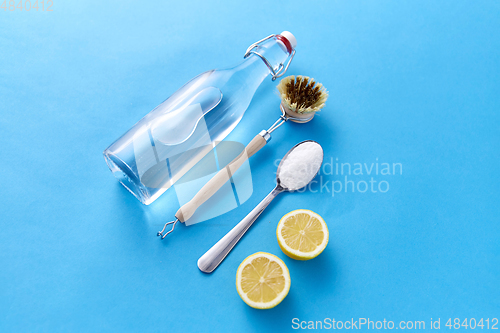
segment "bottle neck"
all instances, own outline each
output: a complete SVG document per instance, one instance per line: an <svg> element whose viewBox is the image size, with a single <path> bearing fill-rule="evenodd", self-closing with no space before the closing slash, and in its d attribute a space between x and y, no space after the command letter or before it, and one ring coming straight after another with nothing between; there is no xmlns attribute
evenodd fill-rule
<svg viewBox="0 0 500 333"><path fill-rule="evenodd" d="M277 71L281 64L284 64L289 55L287 48L280 40L274 37L263 42L253 49L249 56L241 63L234 68L234 70L242 74L246 77L251 79L248 84L252 86L256 90L258 86L262 83L262 81L272 73L268 66L265 62L264 57L266 59L275 71ZM256 53L260 54L263 58L255 54Z"/></svg>

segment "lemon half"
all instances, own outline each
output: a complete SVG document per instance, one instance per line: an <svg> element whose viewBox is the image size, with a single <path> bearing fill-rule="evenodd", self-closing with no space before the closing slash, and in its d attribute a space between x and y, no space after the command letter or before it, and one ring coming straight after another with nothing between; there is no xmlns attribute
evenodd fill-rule
<svg viewBox="0 0 500 333"><path fill-rule="evenodd" d="M240 265L237 271L236 278L236 287L239 294L243 301L250 306L257 309L269 309L274 307L280 303L287 295L290 289L291 281L288 269L283 261L274 255L263 252L258 252L246 258Z"/></svg>
<svg viewBox="0 0 500 333"><path fill-rule="evenodd" d="M280 247L285 254L293 259L302 260L308 260L316 257L324 250L328 243L329 238L329 234L327 226L325 222L321 216L314 212L309 210L299 209L301 210L295 210L283 216L280 221L277 228L277 239Z"/></svg>

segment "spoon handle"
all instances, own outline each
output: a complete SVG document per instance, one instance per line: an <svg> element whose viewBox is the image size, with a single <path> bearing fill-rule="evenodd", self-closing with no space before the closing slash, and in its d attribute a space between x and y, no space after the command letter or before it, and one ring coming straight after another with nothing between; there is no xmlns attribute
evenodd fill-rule
<svg viewBox="0 0 500 333"><path fill-rule="evenodd" d="M242 220L230 231L211 248L198 260L198 267L202 272L209 273L213 272L229 253L241 238L270 203L283 189L279 186L277 186Z"/></svg>

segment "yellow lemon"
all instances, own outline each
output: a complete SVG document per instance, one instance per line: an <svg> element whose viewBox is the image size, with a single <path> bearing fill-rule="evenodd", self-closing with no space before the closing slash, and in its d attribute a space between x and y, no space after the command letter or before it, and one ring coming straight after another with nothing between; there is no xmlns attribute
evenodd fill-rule
<svg viewBox="0 0 500 333"><path fill-rule="evenodd" d="M309 210L299 209L301 210L295 210L283 216L280 221L277 228L277 239L280 247L285 254L293 259L302 260L308 260L316 257L324 250L327 245L329 238L329 234L327 226L325 222L321 216L314 212Z"/></svg>
<svg viewBox="0 0 500 333"><path fill-rule="evenodd" d="M244 260L240 265L237 271L236 278L236 288L242 300L250 306L257 309L269 309L274 307L280 303L288 294L290 287L291 281L288 269L283 261L276 256L269 253L261 252L257 252Z"/></svg>

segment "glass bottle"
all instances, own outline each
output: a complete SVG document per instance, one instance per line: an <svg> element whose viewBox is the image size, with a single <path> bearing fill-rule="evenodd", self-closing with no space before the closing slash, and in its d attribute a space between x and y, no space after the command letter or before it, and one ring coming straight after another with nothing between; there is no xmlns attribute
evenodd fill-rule
<svg viewBox="0 0 500 333"><path fill-rule="evenodd" d="M273 80L284 74L295 53L296 40L292 34L286 31L278 35L271 35L251 45L245 54L244 61L238 65L228 69L207 71L195 77L149 113L105 150L104 155L106 162L117 179L138 199L146 205L150 204L168 189L230 133L240 121L258 87L270 73Z"/></svg>

